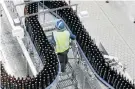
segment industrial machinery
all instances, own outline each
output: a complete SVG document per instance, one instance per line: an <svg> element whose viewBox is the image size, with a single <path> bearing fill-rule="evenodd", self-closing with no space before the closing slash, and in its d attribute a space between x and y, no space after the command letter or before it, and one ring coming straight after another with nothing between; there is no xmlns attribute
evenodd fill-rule
<svg viewBox="0 0 135 89"><path fill-rule="evenodd" d="M88 89L103 89L107 88L112 89L135 89L135 87L133 83L127 78L125 74L120 71L119 71L114 67L111 66L116 64L110 62L109 58L106 57L108 56L102 56L104 55L99 49L96 45L91 37L86 30L76 13L71 7L74 6L78 6L76 5L69 5L64 1L42 1L26 2L21 4L13 5L15 4L11 1L6 1L2 3L3 8L3 12L7 7L5 6L9 4L13 6L13 11L15 14L18 12L15 8L19 6L24 5L24 16L20 16L16 15L16 18L18 19L14 19L13 23L15 27L20 25L19 29L24 28L24 37L22 37L24 41L20 41L18 33L20 32L20 29L18 32L13 30L12 34L17 35L17 40L20 42L24 43L23 48L27 50L27 52L25 51L27 53L24 53L25 57L29 59L28 62L30 68L33 76L31 76L28 72L28 76L21 78L20 77L16 78L7 72L3 62L3 64L1 64L1 88L4 89L56 89L61 89L73 85L75 89L86 89L86 82L88 83L87 86ZM53 23L59 19L61 19L65 22L67 30L72 32L72 33L76 35L76 42L73 42L70 50L72 54L72 58L69 57L69 62L67 66L67 69L65 73L60 73L61 69L59 61L57 55L54 50L49 41L51 38L51 33L55 30L56 30ZM43 13L44 19L47 18L46 14L49 13L49 15L53 16L54 20L50 22L44 22L42 25L40 19L39 21L40 15L43 19L42 15ZM82 81L77 81L80 80L80 73L82 77L83 75ZM35 64L38 59L39 64ZM82 87L78 85L82 83ZM9 13L7 12L5 11L5 13ZM32 59L34 60L30 60L30 58ZM36 67L35 69L32 67ZM15 21L18 20L18 22ZM50 27L48 26L51 25Z"/></svg>

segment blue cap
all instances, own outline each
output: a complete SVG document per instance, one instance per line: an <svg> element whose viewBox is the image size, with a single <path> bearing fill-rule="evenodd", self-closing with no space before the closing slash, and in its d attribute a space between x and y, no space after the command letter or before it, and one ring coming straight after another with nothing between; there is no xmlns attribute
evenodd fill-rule
<svg viewBox="0 0 135 89"><path fill-rule="evenodd" d="M57 28L60 30L62 30L66 27L65 26L62 20L59 20L58 22L57 20L56 27Z"/></svg>

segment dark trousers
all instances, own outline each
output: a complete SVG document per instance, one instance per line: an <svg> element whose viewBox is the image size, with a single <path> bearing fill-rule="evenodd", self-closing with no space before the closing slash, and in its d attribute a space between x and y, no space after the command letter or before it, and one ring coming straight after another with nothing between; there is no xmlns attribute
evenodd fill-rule
<svg viewBox="0 0 135 89"><path fill-rule="evenodd" d="M66 68L66 64L68 63L68 58L67 53L68 55L68 50L65 51L61 53L58 53L58 57L61 65L61 72L65 72Z"/></svg>

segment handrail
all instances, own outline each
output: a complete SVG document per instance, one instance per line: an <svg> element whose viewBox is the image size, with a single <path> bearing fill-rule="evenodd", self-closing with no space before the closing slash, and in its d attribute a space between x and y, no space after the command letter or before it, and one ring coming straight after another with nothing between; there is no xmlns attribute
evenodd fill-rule
<svg viewBox="0 0 135 89"><path fill-rule="evenodd" d="M92 66L89 62L87 58L79 45L77 41L77 43L78 47L81 52L83 56L85 61L86 61L87 66L89 66L89 67L92 71L93 73L98 79L99 80L106 86L111 89L115 89L113 87L100 77L95 71Z"/></svg>
<svg viewBox="0 0 135 89"><path fill-rule="evenodd" d="M51 10L51 12L62 9L67 8L72 6L76 6L78 4L75 4L71 5L60 7L54 9L50 9L44 10L40 12L34 13L27 15L21 16L20 19L25 18L23 17L28 17L41 14L44 13L50 12Z"/></svg>

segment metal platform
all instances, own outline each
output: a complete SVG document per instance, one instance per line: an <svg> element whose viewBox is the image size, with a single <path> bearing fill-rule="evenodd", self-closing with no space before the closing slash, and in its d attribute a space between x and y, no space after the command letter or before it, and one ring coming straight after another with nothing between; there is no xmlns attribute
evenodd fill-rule
<svg viewBox="0 0 135 89"><path fill-rule="evenodd" d="M57 85L57 89L62 89L70 86L71 87L75 87L73 88L78 89L77 83L78 85L76 78L76 74L75 76L74 71L69 62L66 67L66 72L60 74L60 78L58 84Z"/></svg>

